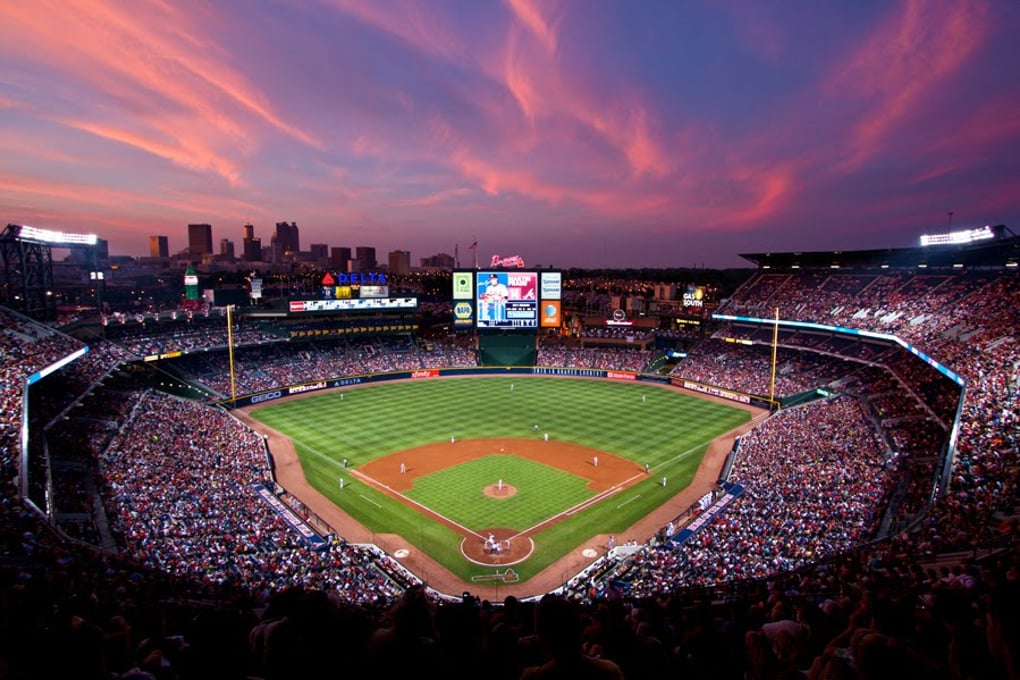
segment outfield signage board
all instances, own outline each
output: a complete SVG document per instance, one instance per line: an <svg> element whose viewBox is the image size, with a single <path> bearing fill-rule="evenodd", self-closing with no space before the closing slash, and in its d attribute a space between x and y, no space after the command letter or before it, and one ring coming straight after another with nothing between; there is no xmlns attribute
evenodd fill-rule
<svg viewBox="0 0 1020 680"><path fill-rule="evenodd" d="M317 300L290 300L289 305L289 312L294 313L345 311L383 310L392 309L417 309L417 297L389 297L382 298L333 299Z"/></svg>
<svg viewBox="0 0 1020 680"><path fill-rule="evenodd" d="M542 300L560 300L562 296L562 276L561 272L555 271L543 271L540 275L540 296Z"/></svg>

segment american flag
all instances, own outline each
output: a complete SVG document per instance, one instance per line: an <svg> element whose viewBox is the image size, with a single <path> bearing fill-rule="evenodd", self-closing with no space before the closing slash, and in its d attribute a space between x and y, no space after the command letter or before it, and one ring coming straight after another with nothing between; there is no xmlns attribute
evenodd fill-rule
<svg viewBox="0 0 1020 680"><path fill-rule="evenodd" d="M468 247L468 249L473 250L477 249L478 243L479 242L475 241Z"/></svg>

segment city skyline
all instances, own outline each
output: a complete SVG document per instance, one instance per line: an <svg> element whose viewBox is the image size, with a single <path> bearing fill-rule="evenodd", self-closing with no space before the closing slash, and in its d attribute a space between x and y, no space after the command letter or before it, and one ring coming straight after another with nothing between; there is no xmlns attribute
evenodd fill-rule
<svg viewBox="0 0 1020 680"><path fill-rule="evenodd" d="M298 224L302 243L411 252L412 262L438 253L459 254L462 262L519 254L528 264L562 267L746 267L738 253L913 247L922 233L995 224L1020 225L1020 91L1012 64L1020 63L1020 4L996 0L810 4L652 0L634 5L606 0L577 1L337 0L275 3L222 0L193 7L154 2L42 0L0 5L0 220L95 234L109 242L111 255L146 256L152 235L168 235L171 253L184 249L188 224L210 224L216 235L240 245L244 224L253 224L264 246L280 220Z"/></svg>

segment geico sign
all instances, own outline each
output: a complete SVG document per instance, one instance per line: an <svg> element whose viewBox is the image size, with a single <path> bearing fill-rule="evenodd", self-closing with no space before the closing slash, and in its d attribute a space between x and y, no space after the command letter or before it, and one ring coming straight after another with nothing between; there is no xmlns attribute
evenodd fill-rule
<svg viewBox="0 0 1020 680"><path fill-rule="evenodd" d="M283 396L281 391L275 391L271 392L252 396L250 400L252 404L253 403L258 403L275 399Z"/></svg>

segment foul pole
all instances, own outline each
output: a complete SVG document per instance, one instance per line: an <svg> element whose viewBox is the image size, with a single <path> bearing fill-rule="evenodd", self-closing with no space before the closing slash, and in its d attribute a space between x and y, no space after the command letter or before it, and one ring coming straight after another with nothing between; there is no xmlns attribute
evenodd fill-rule
<svg viewBox="0 0 1020 680"><path fill-rule="evenodd" d="M229 369L231 396L231 401L236 401L235 375L234 364L234 347L232 329L232 316L234 305L227 305L227 329L228 343Z"/></svg>
<svg viewBox="0 0 1020 680"><path fill-rule="evenodd" d="M779 317L779 307L774 307L774 318L772 344L771 357L771 366L770 389L769 397L770 403L774 403L776 371L777 355L778 331Z"/></svg>

